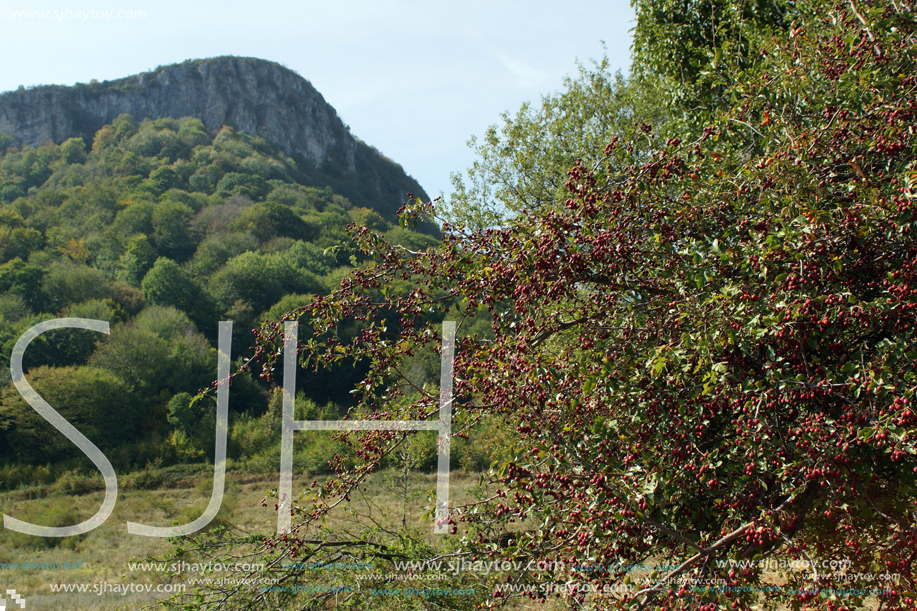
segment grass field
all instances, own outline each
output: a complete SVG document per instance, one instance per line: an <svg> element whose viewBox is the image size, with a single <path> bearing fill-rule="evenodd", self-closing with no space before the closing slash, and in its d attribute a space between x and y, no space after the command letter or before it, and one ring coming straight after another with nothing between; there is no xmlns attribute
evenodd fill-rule
<svg viewBox="0 0 917 611"><path fill-rule="evenodd" d="M212 473L202 466L195 472L186 470L179 475L167 474L162 478L166 486L153 489L132 489L130 477L120 478L122 482L115 511L103 525L84 535L62 538L41 538L4 530L0 534L0 588L13 589L26 598L28 611L60 609L99 610L138 609L151 604L157 593L123 593L125 589L150 584L154 590L167 580L161 572L131 565L162 561L173 548L168 540L128 534L126 521L159 526L190 522L204 510L211 494ZM329 525L351 530L362 524L378 523L395 529L403 523L432 531L432 526L421 518L435 486L435 474L409 474L405 496L402 474L390 471L374 474L367 482L366 490L354 498L347 509L337 512ZM92 516L100 507L104 494L100 489L80 495L57 486L50 488L25 488L0 495L0 507L4 514L41 525L60 526L78 523ZM278 521L272 500L266 508L260 504L268 489L278 487L277 477L229 472L222 506L217 520L249 533L273 533ZM468 500L480 480L458 471L452 477L451 495L454 502ZM294 479L294 493L306 490L313 478ZM86 586L87 592L54 592L63 585ZM82 487L99 488L102 478L97 483Z"/></svg>
<svg viewBox="0 0 917 611"><path fill-rule="evenodd" d="M126 521L159 526L188 523L200 515L208 503L212 485L212 473L204 465L136 474L119 478L121 488L114 512L102 526L84 535L54 539L29 536L4 529L0 530L0 594L12 589L25 598L27 611L45 610L108 611L155 608L155 598L169 596L156 588L192 587L193 570L173 579L152 565L164 568L172 545L168 540L128 534ZM331 517L327 530L358 532L364 527L374 525L397 531L403 524L434 539L431 524L422 519L423 511L432 504L431 494L435 487L435 474L413 473L408 476L406 489L402 473L384 470L367 480L365 488ZM0 494L0 508L4 514L41 525L59 526L75 524L95 514L104 497L100 479L95 483L82 480L47 487L24 488ZM244 532L270 534L276 530L277 518L272 498L262 507L267 490L278 486L276 475L229 472L222 508L215 522L229 525ZM451 477L450 494L452 504L462 504L487 492L479 484L479 476L456 470ZM561 607L563 600L554 599L548 604L518 600L508 605L506 609L551 611ZM294 494L308 489L313 477L294 478ZM380 611L389 608L383 595L371 607ZM765 582L778 586L784 581L776 574L765 577ZM6 595L6 609L18 609L10 595ZM60 592L61 587L82 587L87 591ZM865 608L876 609L874 599L868 599ZM135 590L140 587L151 589L140 594Z"/></svg>

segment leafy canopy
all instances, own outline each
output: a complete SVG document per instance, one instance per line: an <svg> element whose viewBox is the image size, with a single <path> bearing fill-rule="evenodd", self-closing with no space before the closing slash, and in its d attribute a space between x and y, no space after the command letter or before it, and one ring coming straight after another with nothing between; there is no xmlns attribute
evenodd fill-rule
<svg viewBox="0 0 917 611"><path fill-rule="evenodd" d="M510 460L494 467L498 492L483 501L453 508L452 523L463 553L475 558L565 561L564 574L524 571L502 575L498 580L537 586L558 580L578 586L564 601L571 608L749 609L755 606L830 609L862 608L867 593L832 598L818 593L848 585L843 573L823 571L821 561L845 562L852 573L871 573L878 566L902 580L878 596L885 609L914 609L912 555L917 542L915 484L917 253L915 52L914 11L906 4L874 0L799 12L793 27L763 28L737 60L720 67L722 92L702 128L658 137L647 123L608 144L600 161L568 170L564 205L522 210L498 227L445 228L441 246L425 252L408 252L363 229L355 238L376 264L353 272L334 296L320 297L289 315L311 329L300 347L302 365L315 366L357 357L372 364L359 390L364 412L381 419L416 420L438 412L435 391L399 407L399 364L411 353L438 345L437 323L450 311L467 328L482 307L489 314L493 336L463 335L455 353L455 426L461 436L486 414L515 429ZM340 498L346 499L406 435L370 431L360 437L357 467L337 463L336 473L294 511L300 524L291 535L266 539L268 553L310 557L318 551L305 533ZM761 595L762 566L729 567L728 560L801 561L806 570L785 572L783 589ZM653 575L650 583L610 597L589 594L589 588L626 582L629 564L677 566ZM271 366L280 353L281 330L268 324L258 353ZM369 328L343 341L332 332L352 319L364 320ZM498 590L481 604L498 607L509 594ZM695 587L718 578L723 588ZM688 40L690 53L704 45ZM511 541L501 535L522 528ZM290 573L289 584L306 578Z"/></svg>

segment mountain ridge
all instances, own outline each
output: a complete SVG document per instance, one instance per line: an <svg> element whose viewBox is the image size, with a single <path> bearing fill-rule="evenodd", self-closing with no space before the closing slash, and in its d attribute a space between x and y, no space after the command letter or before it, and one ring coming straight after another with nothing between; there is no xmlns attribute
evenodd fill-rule
<svg viewBox="0 0 917 611"><path fill-rule="evenodd" d="M26 88L0 94L0 132L13 137L17 145L38 146L49 140L58 145L73 136L87 137L122 114L130 114L138 120L146 119L196 117L209 129L215 131L225 125L264 139L294 158L300 158L340 187L342 182L356 183L349 196L374 192L380 199L373 206L390 219L409 193L426 198L423 188L398 165L352 135L335 110L304 77L277 63L256 58L222 56L213 58L190 60L115 80L70 86L48 85ZM330 182L317 178L315 183Z"/></svg>

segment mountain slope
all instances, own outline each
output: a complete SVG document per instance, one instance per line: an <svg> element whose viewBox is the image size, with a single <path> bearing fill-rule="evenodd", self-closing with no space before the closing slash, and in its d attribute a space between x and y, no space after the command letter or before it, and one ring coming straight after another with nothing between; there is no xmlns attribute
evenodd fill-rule
<svg viewBox="0 0 917 611"><path fill-rule="evenodd" d="M219 57L205 60L193 60L116 80L72 86L43 86L0 94L0 132L12 137L11 144L37 146L49 141L59 144L74 136L90 136L104 125L112 123L120 114L130 114L139 121L145 119L195 117L214 133L227 124L239 131L260 137L294 158L313 186L329 186L358 205L373 208L391 222L409 192L420 197L426 197L421 187L397 165L366 144L353 137L336 112L305 78L276 63L252 58Z"/></svg>

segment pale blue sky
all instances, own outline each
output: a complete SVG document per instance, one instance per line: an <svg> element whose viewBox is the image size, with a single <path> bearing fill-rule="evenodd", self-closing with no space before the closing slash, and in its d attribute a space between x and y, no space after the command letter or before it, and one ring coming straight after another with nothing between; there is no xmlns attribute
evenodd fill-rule
<svg viewBox="0 0 917 611"><path fill-rule="evenodd" d="M627 72L633 12L627 0L573 2L563 7L559 1L464 1L450 3L409 1L201 2L166 0L58 0L51 2L0 1L0 52L5 61L0 73L0 92L23 85L66 84L118 78L188 59L227 55L252 56L280 62L308 79L351 127L353 133L399 163L433 196L450 192L449 173L466 169L475 157L465 144L471 135L479 135L506 110L515 111L521 103L561 89L563 76L577 73L576 62L601 58L603 39L613 68ZM17 11L50 11L47 18L16 16ZM133 12L147 16L116 19L118 11ZM103 17L100 11L113 11L113 17Z"/></svg>

